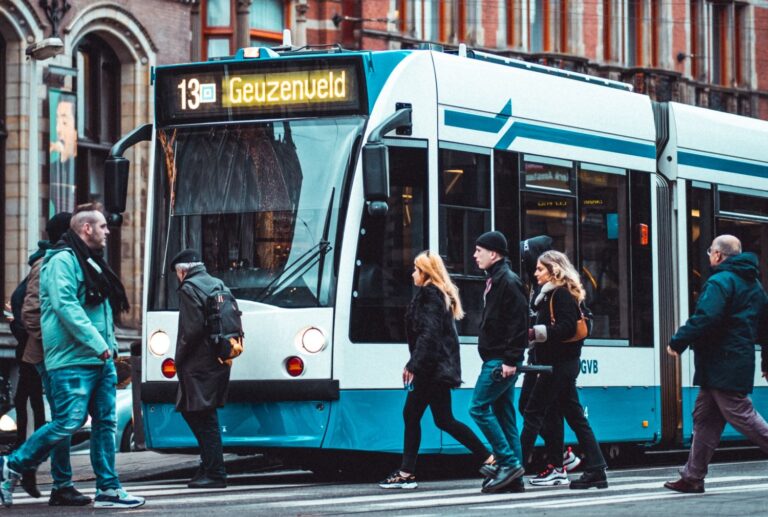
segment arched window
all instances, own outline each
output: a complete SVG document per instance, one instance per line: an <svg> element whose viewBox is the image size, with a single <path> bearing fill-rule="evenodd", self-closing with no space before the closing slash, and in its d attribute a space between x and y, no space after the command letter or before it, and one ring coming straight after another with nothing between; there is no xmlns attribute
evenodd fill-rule
<svg viewBox="0 0 768 517"><path fill-rule="evenodd" d="M75 85L75 91L77 98L77 122L78 136L76 162L76 204L92 201L103 202L104 176L104 163L113 144L120 138L120 101L121 69L119 60L106 41L95 35L88 35L81 40L74 53L73 65L77 70ZM108 239L107 258L112 267L119 276L121 237L120 227L110 228L111 233Z"/></svg>

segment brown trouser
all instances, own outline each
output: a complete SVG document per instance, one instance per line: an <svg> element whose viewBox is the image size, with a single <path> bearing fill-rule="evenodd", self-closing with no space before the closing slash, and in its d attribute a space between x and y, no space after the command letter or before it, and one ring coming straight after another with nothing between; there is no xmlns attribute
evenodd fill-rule
<svg viewBox="0 0 768 517"><path fill-rule="evenodd" d="M693 415L694 424L691 448L687 463L681 472L682 478L689 481L702 481L706 476L711 459L718 445L726 423L730 424L739 432L759 447L763 452L768 453L768 424L754 409L751 399L747 395L715 389L701 388L695 403Z"/></svg>

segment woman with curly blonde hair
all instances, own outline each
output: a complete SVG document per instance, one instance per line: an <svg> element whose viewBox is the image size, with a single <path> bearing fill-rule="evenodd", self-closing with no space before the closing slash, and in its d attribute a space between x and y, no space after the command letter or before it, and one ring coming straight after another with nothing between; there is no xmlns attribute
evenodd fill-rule
<svg viewBox="0 0 768 517"><path fill-rule="evenodd" d="M534 275L541 289L534 302L537 313L535 323L529 331L529 340L534 343L538 363L554 367L551 375L539 375L525 410L521 444L524 458L528 458L543 424L545 415L551 407L562 415L573 430L584 453L584 475L570 483L571 489L607 488L608 484L605 473L606 463L594 434L586 418L576 390L576 380L580 370L580 358L583 338L575 340L578 320L583 318L582 305L585 294L579 275L567 256L561 252L550 250L539 257ZM550 463L542 473L530 480L532 484L542 486L569 484L567 473L563 468L563 446L562 433L556 439L551 435L546 443L547 456Z"/></svg>
<svg viewBox="0 0 768 517"><path fill-rule="evenodd" d="M418 289L406 312L406 330L410 356L402 374L404 385L409 389L403 411L404 425L404 448L401 466L378 485L382 488L417 488L415 466L421 438L420 422L426 408L430 406L436 426L453 437L471 451L479 463L493 461L493 457L474 433L464 424L455 419L452 412L451 391L462 383L458 334L455 325L455 320L461 319L464 315L457 288L451 279L440 256L428 250L419 254L414 261L413 282Z"/></svg>

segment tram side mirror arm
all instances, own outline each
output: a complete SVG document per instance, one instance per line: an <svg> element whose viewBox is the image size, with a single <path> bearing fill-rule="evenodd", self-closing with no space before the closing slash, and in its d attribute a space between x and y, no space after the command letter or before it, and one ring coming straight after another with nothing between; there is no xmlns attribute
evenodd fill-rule
<svg viewBox="0 0 768 517"><path fill-rule="evenodd" d="M126 150L140 142L151 140L152 132L152 124L146 124L136 128L116 143L112 148L108 157L105 162L104 177L104 203L105 209L108 214L108 221L111 226L119 226L122 222L122 213L126 210L130 161L122 156Z"/></svg>
<svg viewBox="0 0 768 517"><path fill-rule="evenodd" d="M398 109L371 132L367 142L362 149L364 194L369 214L373 216L381 216L386 215L388 208L387 201L389 197L389 177L388 148L382 141L382 136L395 129L401 130L405 129L409 133L412 126L412 110L411 106L403 107L398 103Z"/></svg>

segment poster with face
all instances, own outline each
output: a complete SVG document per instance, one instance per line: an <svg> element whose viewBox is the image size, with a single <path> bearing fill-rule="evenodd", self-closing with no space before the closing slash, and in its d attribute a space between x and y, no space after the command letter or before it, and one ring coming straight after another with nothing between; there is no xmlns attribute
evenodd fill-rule
<svg viewBox="0 0 768 517"><path fill-rule="evenodd" d="M75 163L77 151L76 96L71 92L56 90L49 90L50 126L50 146L49 150L50 176L50 216L63 211L73 212L75 207Z"/></svg>

